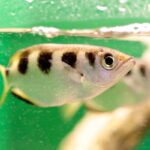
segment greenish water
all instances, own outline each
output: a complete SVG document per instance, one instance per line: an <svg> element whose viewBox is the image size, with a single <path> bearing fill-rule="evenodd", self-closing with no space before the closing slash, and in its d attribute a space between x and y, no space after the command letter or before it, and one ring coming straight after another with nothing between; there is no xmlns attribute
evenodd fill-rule
<svg viewBox="0 0 150 150"><path fill-rule="evenodd" d="M123 6L116 0L112 0L110 4L108 0L103 1L104 3L98 0L87 0L82 2L78 0L76 1L72 0L58 0L54 1L44 0L42 1L38 0L34 0L30 3L25 0L13 0L9 1L1 0L0 3L0 28L5 27L29 27L42 25L45 26L53 26L63 28L92 28L105 25L111 26L112 25L127 24L133 22L149 22L150 12L146 9L142 10L139 8L145 8L150 1L145 1L144 4L141 0L136 1L137 6L131 1L123 5L130 10L123 14L118 11L119 5ZM44 150L57 150L59 144L62 139L71 130L84 114L86 110L82 107L70 121L64 121L61 114L60 108L40 108L29 105L21 101L14 97L9 93L6 101L2 108L0 108L0 150L25 150L29 149ZM10 58L15 52L22 48L36 44L43 43L74 43L91 44L111 47L134 56L140 57L144 50L144 46L136 42L119 41L102 39L95 39L79 37L65 37L63 36L52 39L48 39L44 37L27 34L0 34L0 64L7 65ZM139 145L138 144L137 150L147 150L150 145L150 137L148 133ZM108 5L108 12L103 12L97 10L97 5ZM2 90L2 84L0 84L0 93ZM2 83L2 78L0 78L0 83Z"/></svg>

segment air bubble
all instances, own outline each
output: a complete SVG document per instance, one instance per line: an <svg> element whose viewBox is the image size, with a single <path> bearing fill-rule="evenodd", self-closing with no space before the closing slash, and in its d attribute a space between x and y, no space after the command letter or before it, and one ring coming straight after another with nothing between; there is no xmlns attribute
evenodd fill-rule
<svg viewBox="0 0 150 150"><path fill-rule="evenodd" d="M31 3L34 1L32 0L25 0L26 2Z"/></svg>
<svg viewBox="0 0 150 150"><path fill-rule="evenodd" d="M105 6L98 5L96 8L101 11L106 11L107 9L107 7Z"/></svg>

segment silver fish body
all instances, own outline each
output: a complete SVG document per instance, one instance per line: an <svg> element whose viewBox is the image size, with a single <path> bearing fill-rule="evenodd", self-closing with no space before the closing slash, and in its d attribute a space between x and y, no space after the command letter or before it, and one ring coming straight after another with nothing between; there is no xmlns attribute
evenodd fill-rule
<svg viewBox="0 0 150 150"><path fill-rule="evenodd" d="M8 89L11 89L12 93L21 98L35 105L43 107L57 106L61 105L75 101L80 101L89 100L101 93L112 86L132 68L135 62L132 57L112 49L104 47L86 45L68 44L42 44L26 48L17 52L12 58L9 65L5 70L6 81Z"/></svg>

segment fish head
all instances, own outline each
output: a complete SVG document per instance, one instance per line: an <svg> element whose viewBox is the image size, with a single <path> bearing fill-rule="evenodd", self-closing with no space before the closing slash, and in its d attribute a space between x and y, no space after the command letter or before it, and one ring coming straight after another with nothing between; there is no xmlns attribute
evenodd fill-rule
<svg viewBox="0 0 150 150"><path fill-rule="evenodd" d="M99 61L98 65L99 83L105 87L111 86L118 82L119 80L131 70L135 63L135 62L134 58L128 55L123 53L116 50L110 49L111 48L106 48L102 50L98 53L98 61Z"/></svg>

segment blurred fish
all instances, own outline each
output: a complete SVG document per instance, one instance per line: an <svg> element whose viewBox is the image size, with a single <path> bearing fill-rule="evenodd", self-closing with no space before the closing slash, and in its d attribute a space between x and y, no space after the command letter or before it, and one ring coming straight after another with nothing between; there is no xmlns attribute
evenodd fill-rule
<svg viewBox="0 0 150 150"><path fill-rule="evenodd" d="M104 112L104 113L92 111L87 111L83 117L76 123L74 127L61 141L58 149L61 150L133 150L135 147L139 142L139 141L143 141L143 137L145 137L149 131L150 121L150 101L148 101L133 106L131 107L124 107L113 110L115 111L109 112Z"/></svg>
<svg viewBox="0 0 150 150"><path fill-rule="evenodd" d="M137 94L144 93L145 96L150 96L150 91L149 93L150 85L150 51L146 51L142 57L141 59L137 59L136 62L136 64L133 69L128 72L123 81L130 87L131 87L133 91L137 93Z"/></svg>
<svg viewBox="0 0 150 150"><path fill-rule="evenodd" d="M3 103L9 89L11 90L13 94L29 103L42 107L58 106L75 101L89 100L103 92L109 88L117 82L121 78L132 68L135 63L134 59L127 55L112 49L104 47L86 45L68 44L42 44L26 48L17 52L12 58L10 62L9 67L5 68L2 66L0 66L0 70L3 76L4 80L4 91L0 103Z"/></svg>

